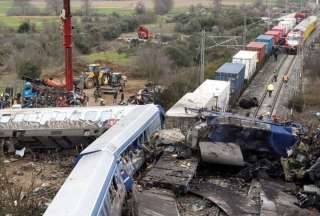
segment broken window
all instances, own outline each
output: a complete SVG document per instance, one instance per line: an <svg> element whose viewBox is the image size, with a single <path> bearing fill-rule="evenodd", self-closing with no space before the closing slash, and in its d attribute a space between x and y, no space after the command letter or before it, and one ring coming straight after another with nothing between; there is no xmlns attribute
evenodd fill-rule
<svg viewBox="0 0 320 216"><path fill-rule="evenodd" d="M112 181L110 185L109 191L110 197L110 202L113 203L114 203L117 193L118 189L118 186L117 181L115 175L112 179Z"/></svg>
<svg viewBox="0 0 320 216"><path fill-rule="evenodd" d="M11 114L3 114L0 119L1 124L2 123L6 123L9 122L10 118L11 118Z"/></svg>

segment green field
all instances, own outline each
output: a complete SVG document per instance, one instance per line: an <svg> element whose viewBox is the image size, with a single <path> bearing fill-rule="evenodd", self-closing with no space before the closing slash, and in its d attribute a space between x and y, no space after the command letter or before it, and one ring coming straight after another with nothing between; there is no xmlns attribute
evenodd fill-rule
<svg viewBox="0 0 320 216"><path fill-rule="evenodd" d="M12 5L12 0L2 0L0 3L0 22L7 26L16 28L18 26L25 20L30 20L31 23L35 23L37 27L41 27L43 22L51 22L58 19L57 17L39 16L18 17L14 16L6 16ZM114 0L106 1L102 1L92 0L92 7L97 13L102 14L110 14L115 12L122 15L129 15L134 13L134 8L139 0L126 0L118 1ZM172 17L180 13L188 10L191 5L201 4L205 6L212 6L212 0L199 0L195 1L191 0L174 0L174 7L165 17ZM45 0L31 0L32 4L42 12L45 12L46 8ZM81 0L72 0L71 5L73 12L78 11L81 7ZM225 5L238 5L244 1L224 0L221 2ZM147 9L152 11L153 5L151 0L150 1L144 0ZM254 0L245 0L246 3L250 3Z"/></svg>
<svg viewBox="0 0 320 216"><path fill-rule="evenodd" d="M111 62L120 65L128 65L130 62L129 56L126 54L120 54L115 51L109 51L105 52L101 52L95 53L81 57L86 61L89 62L100 62L98 61Z"/></svg>

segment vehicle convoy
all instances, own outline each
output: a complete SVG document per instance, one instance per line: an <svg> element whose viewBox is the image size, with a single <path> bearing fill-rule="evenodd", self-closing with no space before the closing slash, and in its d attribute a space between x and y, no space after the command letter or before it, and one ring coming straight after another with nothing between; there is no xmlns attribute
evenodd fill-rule
<svg viewBox="0 0 320 216"><path fill-rule="evenodd" d="M303 45L312 32L316 29L317 17L315 16L309 16L309 17L305 19L301 22L291 31L287 35L285 47L286 47L286 51L291 54L297 54L297 49Z"/></svg>
<svg viewBox="0 0 320 216"><path fill-rule="evenodd" d="M103 67L99 64L90 64L88 67L88 71L83 74L84 76L84 86L86 89L90 89L98 86L99 88L104 89L109 89L111 90L115 88L119 88L120 86L125 87L127 81L127 77L123 75L119 72L114 72L108 67Z"/></svg>

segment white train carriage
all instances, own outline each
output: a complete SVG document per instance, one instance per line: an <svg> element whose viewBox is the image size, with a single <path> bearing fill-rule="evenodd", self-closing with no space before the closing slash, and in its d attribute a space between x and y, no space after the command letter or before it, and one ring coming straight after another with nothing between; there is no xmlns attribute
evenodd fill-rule
<svg viewBox="0 0 320 216"><path fill-rule="evenodd" d="M136 171L140 168L144 161L144 150L141 149L149 143L151 137L154 133L162 128L162 114L159 108L154 105L147 105L143 106L139 106L133 110L124 118L120 120L117 124L107 131L82 152L75 167L49 206L44 215L47 216L72 216L105 215L116 216L121 214L124 201L127 193L132 187L132 177Z"/></svg>
<svg viewBox="0 0 320 216"><path fill-rule="evenodd" d="M135 106L112 106L108 107L79 107L57 108L44 108L22 109L10 109L0 110L0 139L12 142L18 145L27 145L33 148L69 148L79 144L82 144L86 146L112 126L120 119L127 115Z"/></svg>

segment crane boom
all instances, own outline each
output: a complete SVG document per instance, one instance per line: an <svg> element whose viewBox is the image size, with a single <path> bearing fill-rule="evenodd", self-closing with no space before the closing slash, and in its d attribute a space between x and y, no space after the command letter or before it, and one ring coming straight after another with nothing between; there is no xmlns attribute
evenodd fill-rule
<svg viewBox="0 0 320 216"><path fill-rule="evenodd" d="M63 17L64 27L64 38L65 58L65 74L66 86L66 90L69 92L73 90L73 79L72 60L72 25L70 4L70 0L65 0L63 1L64 5Z"/></svg>

